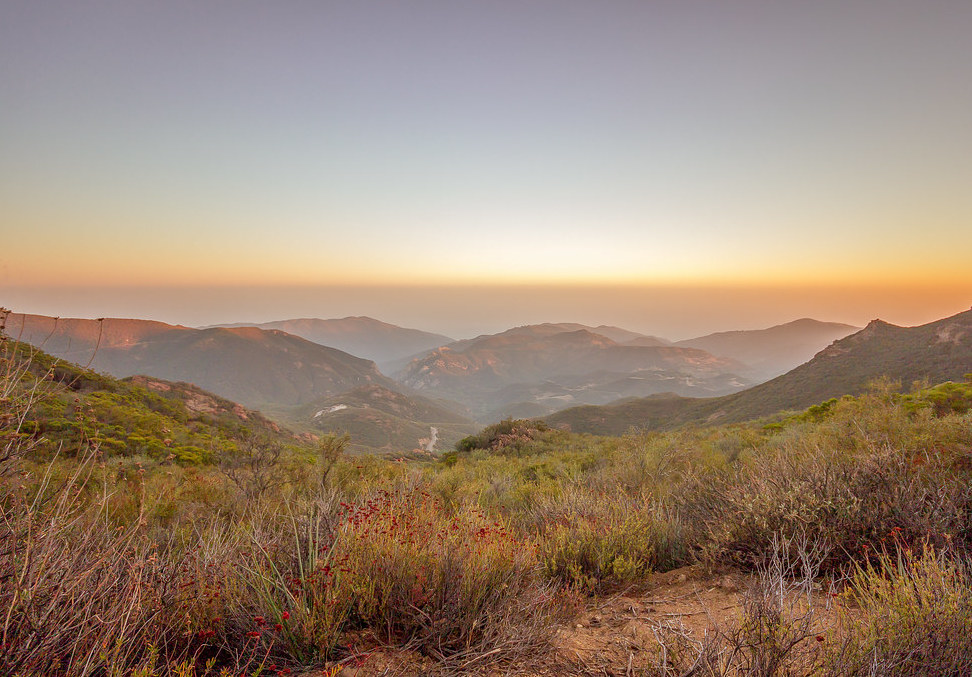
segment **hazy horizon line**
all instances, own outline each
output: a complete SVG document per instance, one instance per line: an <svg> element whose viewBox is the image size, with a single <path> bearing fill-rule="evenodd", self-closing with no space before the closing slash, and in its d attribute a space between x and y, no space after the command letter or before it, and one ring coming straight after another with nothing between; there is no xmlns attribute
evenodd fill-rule
<svg viewBox="0 0 972 677"><path fill-rule="evenodd" d="M767 328L805 317L862 327L875 318L901 326L916 326L967 310L972 302L972 283L948 287L900 285L772 287L682 286L526 286L408 286L404 285L271 287L262 285L225 287L0 287L0 306L29 314L93 319L104 317L152 320L191 327L238 323L257 324L299 318L337 319L365 315L401 327L415 328L459 339L494 333L517 326L550 322L573 322L590 326L611 325L672 340L681 340L715 332Z"/></svg>

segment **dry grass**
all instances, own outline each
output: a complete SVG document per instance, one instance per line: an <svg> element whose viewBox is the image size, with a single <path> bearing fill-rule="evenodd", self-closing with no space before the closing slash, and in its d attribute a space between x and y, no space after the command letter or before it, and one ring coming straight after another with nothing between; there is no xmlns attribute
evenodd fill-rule
<svg viewBox="0 0 972 677"><path fill-rule="evenodd" d="M560 496L540 499L531 510L531 521L538 531L538 551L546 574L553 579L588 592L598 591L632 582L656 570L667 570L687 561L688 555L682 527L678 520L648 495L630 496L620 492L607 493L567 488Z"/></svg>
<svg viewBox="0 0 972 677"><path fill-rule="evenodd" d="M819 417L767 430L750 426L600 440L538 429L499 450L470 452L416 469L371 458L340 462L336 448L319 450L326 470L309 465L292 477L270 450L227 468L228 481L216 471L173 472L158 465L143 472L137 459L105 465L94 433L82 438L78 448L45 464L31 457L39 438L25 432L31 409L55 385L42 374L29 376L29 355L15 355L3 344L0 382L0 675L49 675L288 674L352 657L348 637L418 653L441 675L491 669L515 673L519 665L541 661L571 596L637 583L651 573L694 562L707 566L735 565L759 574L738 619L697 642L673 625L658 628L656 674L734 675L959 674L972 673L972 596L966 558L972 544L972 427L968 415L903 406L883 394L834 403ZM848 583L832 628L818 615L821 575Z"/></svg>
<svg viewBox="0 0 972 677"><path fill-rule="evenodd" d="M5 496L0 503L0 602L3 623L0 638L0 667L5 674L102 674L116 666L139 666L156 652L163 651L174 658L186 656L189 648L179 637L171 602L172 561L156 555L154 548L140 536L141 523L115 527L111 521L96 518L82 501L86 464L79 464L76 473L44 501L44 485L34 496L19 493Z"/></svg>
<svg viewBox="0 0 972 677"><path fill-rule="evenodd" d="M843 641L831 654L831 668L850 675L962 675L972 673L972 582L969 578L967 558L954 559L926 545L918 554L904 547L893 554L883 552L876 563L857 567L845 596L856 612L844 616Z"/></svg>

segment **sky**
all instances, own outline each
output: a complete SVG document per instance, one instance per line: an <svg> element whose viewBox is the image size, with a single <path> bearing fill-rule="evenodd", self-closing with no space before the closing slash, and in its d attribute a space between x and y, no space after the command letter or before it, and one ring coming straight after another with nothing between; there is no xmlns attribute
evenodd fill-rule
<svg viewBox="0 0 972 677"><path fill-rule="evenodd" d="M676 338L706 331L764 326L805 316L861 324L875 317L912 325L967 309L972 302L972 2L936 1L571 0L355 2L4 0L0 10L0 306L62 316L135 316L187 324L361 315L463 336L545 319L615 324Z"/></svg>

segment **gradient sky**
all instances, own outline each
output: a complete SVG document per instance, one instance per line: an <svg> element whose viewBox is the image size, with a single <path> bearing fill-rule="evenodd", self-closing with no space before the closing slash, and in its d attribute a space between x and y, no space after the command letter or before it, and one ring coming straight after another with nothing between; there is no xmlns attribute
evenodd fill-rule
<svg viewBox="0 0 972 677"><path fill-rule="evenodd" d="M692 333L700 319L677 323L677 317L706 312L714 290L734 290L739 315L709 320L708 330L772 323L811 314L858 323L876 315L911 324L968 308L972 296L972 1L824 0L797 3L772 0L583 2L573 0L354 2L4 0L0 13L0 305L60 315L131 315L192 323L385 312L381 319L459 333L530 320L527 302L550 303L536 318L620 323L638 309L634 329ZM761 289L767 310L757 318L743 309ZM664 295L669 311L624 302ZM503 298L522 310L503 316Z"/></svg>

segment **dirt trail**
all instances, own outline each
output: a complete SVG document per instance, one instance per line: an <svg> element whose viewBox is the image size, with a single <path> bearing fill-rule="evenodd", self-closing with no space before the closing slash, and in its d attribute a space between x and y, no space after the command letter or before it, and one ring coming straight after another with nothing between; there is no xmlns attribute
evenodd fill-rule
<svg viewBox="0 0 972 677"><path fill-rule="evenodd" d="M520 675L531 677L551 677L555 675L600 676L651 674L650 669L658 666L660 653L659 638L671 631L683 632L694 641L700 641L716 627L727 628L740 619L745 593L755 582L754 576L734 571L713 574L698 567L684 567L672 571L652 575L645 583L616 594L589 600L584 609L556 632L551 653L544 656L540 665L509 666L505 669L470 673L483 676ZM433 665L426 659L408 652L381 649L371 652L354 668L347 667L336 674L342 677L376 677L380 675L415 675L434 674ZM821 606L814 611L819 623L827 625L831 613L826 604L825 595L818 595ZM313 672L305 677L318 677L323 673Z"/></svg>
<svg viewBox="0 0 972 677"><path fill-rule="evenodd" d="M739 617L744 594L752 579L737 572L705 577L697 567L686 567L653 576L646 585L593 603L575 619L573 626L560 629L554 643L554 661L563 669L570 669L568 674L587 675L622 675L639 672L658 663L659 639L667 630L683 631L696 640L701 640L710 629Z"/></svg>

